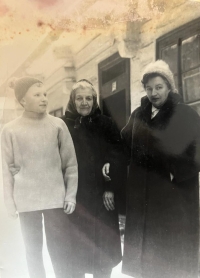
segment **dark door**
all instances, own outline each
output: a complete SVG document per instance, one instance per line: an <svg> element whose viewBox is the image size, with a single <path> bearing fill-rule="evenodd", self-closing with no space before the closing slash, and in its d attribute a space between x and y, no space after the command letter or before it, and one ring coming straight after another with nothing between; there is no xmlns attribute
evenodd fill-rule
<svg viewBox="0 0 200 278"><path fill-rule="evenodd" d="M103 114L108 116L112 118L115 122L120 130L125 126L129 117L130 113L130 59L125 58L121 58L118 53L116 53L107 59L103 61L99 64L99 78L100 104Z"/></svg>
<svg viewBox="0 0 200 278"><path fill-rule="evenodd" d="M103 114L113 119L117 126L120 131L126 124L130 115L130 59L120 57L118 52L107 59L99 63L99 80L100 102L100 106ZM120 162L119 177L118 177L121 181L121 187L119 191L118 197L119 209L120 214L125 215L125 188L127 173L127 168L125 164ZM123 231L124 227L124 218L122 215L120 219L121 231Z"/></svg>

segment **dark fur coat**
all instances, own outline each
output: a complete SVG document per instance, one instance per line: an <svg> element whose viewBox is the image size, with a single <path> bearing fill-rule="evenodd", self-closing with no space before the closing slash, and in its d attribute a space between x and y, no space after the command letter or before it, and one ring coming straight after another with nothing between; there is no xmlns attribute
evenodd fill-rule
<svg viewBox="0 0 200 278"><path fill-rule="evenodd" d="M198 270L199 232L199 189L198 174L200 167L200 119L198 115L192 108L187 105L180 103L180 96L177 94L170 93L166 102L161 108L156 116L151 120L151 108L152 106L147 97L142 98L141 105L132 114L128 123L122 131L122 135L127 149L129 153L130 164L127 193L127 212L125 236L125 244L123 262L123 272L136 278L198 278ZM173 176L173 179L170 178L170 172Z"/></svg>

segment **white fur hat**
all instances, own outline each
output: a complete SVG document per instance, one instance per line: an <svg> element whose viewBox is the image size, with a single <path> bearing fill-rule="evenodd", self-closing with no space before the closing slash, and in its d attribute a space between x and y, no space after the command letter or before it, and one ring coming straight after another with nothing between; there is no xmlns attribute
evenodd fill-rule
<svg viewBox="0 0 200 278"><path fill-rule="evenodd" d="M144 78L146 77L150 74L156 73L164 77L169 83L171 87L171 91L174 93L178 93L177 92L175 85L174 78L172 71L170 69L168 64L162 60L158 60L156 61L151 63L146 66L142 75L142 79L141 81L144 85Z"/></svg>

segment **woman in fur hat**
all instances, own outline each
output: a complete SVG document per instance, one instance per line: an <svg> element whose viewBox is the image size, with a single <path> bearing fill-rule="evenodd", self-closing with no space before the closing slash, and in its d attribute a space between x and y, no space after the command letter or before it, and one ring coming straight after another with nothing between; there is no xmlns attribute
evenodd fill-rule
<svg viewBox="0 0 200 278"><path fill-rule="evenodd" d="M118 220L118 209L116 199L117 190L120 185L118 170L119 168L117 164L119 160L118 156L121 149L120 135L112 122L108 117L101 115L97 102L97 94L92 84L87 80L84 79L79 81L73 86L66 112L63 119L70 131L75 147L78 164L79 179L76 210L71 218L73 270L73 278L83 278L85 273L93 273L95 278L109 278L113 267L117 265L121 260L121 250ZM102 170L103 165L107 171L110 165L110 181L105 181L103 177Z"/></svg>
<svg viewBox="0 0 200 278"><path fill-rule="evenodd" d="M159 60L146 67L142 78L142 82L147 95L141 99L141 104L132 114L127 124L122 131L122 136L130 157L130 165L128 181L127 204L127 211L123 265L123 272L136 278L198 278L199 222L199 189L198 174L200 167L200 117L191 107L182 103L180 95L176 93L173 75L165 61Z"/></svg>

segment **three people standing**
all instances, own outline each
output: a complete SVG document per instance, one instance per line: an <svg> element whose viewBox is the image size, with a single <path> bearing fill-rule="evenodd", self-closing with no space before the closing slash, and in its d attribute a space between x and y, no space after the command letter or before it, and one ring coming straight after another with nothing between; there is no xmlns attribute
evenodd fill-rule
<svg viewBox="0 0 200 278"><path fill-rule="evenodd" d="M16 209L19 213L21 226L26 248L30 277L45 277L42 261L42 216L43 214L46 229L47 243L57 277L83 278L85 273L93 273L95 278L109 278L113 267L121 261L121 250L116 197L120 184L119 173L122 150L121 139L113 122L101 113L97 103L97 94L92 84L87 79L80 80L73 86L66 112L61 121L46 114L46 94L41 82L32 78L25 78L15 85L15 96L25 109L24 115L5 126L2 136L2 147L5 201L10 214L16 218ZM127 193L126 225L123 264L122 272L137 278L198 278L199 228L199 188L198 173L200 169L200 117L191 107L182 103L180 95L176 93L173 75L167 64L160 60L147 66L142 77L142 83L147 95L141 99L141 104L132 114L121 134L127 159L130 163L128 176ZM75 209L77 185L77 167L76 156L78 163L78 182L77 203L75 212L67 218L63 210L69 215ZM67 234L70 226L71 235Z"/></svg>

